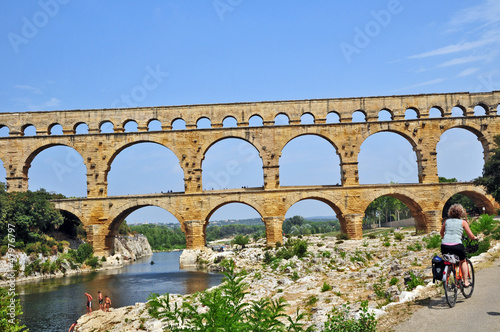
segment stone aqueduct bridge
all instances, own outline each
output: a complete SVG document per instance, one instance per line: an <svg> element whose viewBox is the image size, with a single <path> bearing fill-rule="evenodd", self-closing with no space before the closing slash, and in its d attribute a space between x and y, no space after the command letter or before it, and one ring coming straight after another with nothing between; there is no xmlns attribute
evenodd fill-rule
<svg viewBox="0 0 500 332"><path fill-rule="evenodd" d="M28 189L28 171L35 155L52 146L67 146L73 148L82 156L87 169L87 198L56 200L56 207L76 215L86 227L89 239L94 245L96 252L103 254L112 250L112 238L127 215L144 206L161 206L176 217L186 235L188 248L199 248L205 245L205 230L211 216L220 206L239 201L256 209L265 223L268 244L272 245L282 240L282 225L287 210L299 200L316 199L332 207L340 221L342 230L352 238L362 238L362 219L366 208L377 197L387 195L400 199L409 207L419 229L428 232L440 228L441 212L446 201L456 193L465 194L489 213L494 213L497 203L481 189L469 183L438 183L436 147L442 133L451 128L464 128L475 134L483 146L485 161L493 147L493 137L500 133L500 118L497 114L500 101L500 90L487 93L460 93L267 102L161 107L14 113L0 113L0 127L9 127L9 137L0 138L0 155L7 173L6 179L8 191L23 191ZM185 191L161 194L118 196L107 197L107 177L112 161L125 148L141 142L151 142L161 144L175 153L184 172ZM402 135L412 146L417 158L419 183L403 184L359 185L357 160L361 145L369 136L381 132L391 132ZM286 187L280 186L279 161L284 146L291 140L302 135L317 135L331 142L340 157L341 185ZM202 187L202 161L207 150L215 143L226 138L237 138L250 142L258 151L263 163L263 187L204 191ZM212 129L197 129L197 120L208 117L212 125ZM289 119L289 125L277 126L274 122L278 114L285 114ZM100 126L109 120L114 126L114 133L100 133ZM237 120L237 127L223 128L222 122L229 116ZM172 123L178 119L185 120L186 130L172 130ZM365 114L366 122L352 122L352 115L357 110ZM162 131L148 131L148 125L153 120L161 121ZM125 124L134 120L138 125L138 132L125 132ZM378 121L378 113L382 110L388 111L393 118L389 121ZM314 116L314 124L301 125L301 118L305 113ZM262 118L263 126L249 126L249 119L256 115ZM338 115L340 123L326 123L327 115L332 112ZM84 122L88 127L88 134L76 134L76 127ZM24 136L24 130L32 124L37 130L35 136ZM417 112L417 118L412 120L404 119L407 108ZM428 113L432 107L441 111L441 118L431 118ZM56 124L63 127L63 135L49 135ZM461 108L464 116L452 117L451 110L455 107ZM474 110L478 105L485 110L485 115L475 117Z"/></svg>

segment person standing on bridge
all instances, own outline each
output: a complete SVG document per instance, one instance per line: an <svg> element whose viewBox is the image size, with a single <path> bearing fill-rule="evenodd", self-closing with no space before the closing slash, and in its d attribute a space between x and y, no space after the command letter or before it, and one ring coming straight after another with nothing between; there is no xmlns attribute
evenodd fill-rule
<svg viewBox="0 0 500 332"><path fill-rule="evenodd" d="M466 217L466 210L459 204L453 204L448 211L448 219L444 221L440 233L442 238L441 249L442 254L450 254L457 255L460 261L459 265L463 275L468 275L468 266L466 263L466 254L464 245L462 243L462 235L464 230L466 231L467 235L470 239L477 240L477 237L472 233L466 220L462 219ZM464 287L469 287L470 285L466 277L464 283Z"/></svg>

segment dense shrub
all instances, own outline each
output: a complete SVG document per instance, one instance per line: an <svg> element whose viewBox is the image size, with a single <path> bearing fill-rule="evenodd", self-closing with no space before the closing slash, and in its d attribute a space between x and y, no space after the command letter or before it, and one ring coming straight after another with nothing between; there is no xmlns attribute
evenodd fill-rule
<svg viewBox="0 0 500 332"><path fill-rule="evenodd" d="M99 267L101 266L98 257L94 256L95 257L90 258L85 261L85 264L89 266L94 269Z"/></svg>
<svg viewBox="0 0 500 332"><path fill-rule="evenodd" d="M374 314L368 313L368 302L364 300L361 304L361 309L359 313L359 319L357 320L350 316L350 307L344 304L341 309L335 308L333 309L331 314L328 315L328 320L325 324L324 332L341 332L350 331L375 332L376 330L377 322Z"/></svg>
<svg viewBox="0 0 500 332"><path fill-rule="evenodd" d="M441 244L441 237L439 234L435 234L429 237L425 237L424 236L423 241L426 242L426 248L428 249L439 248Z"/></svg>
<svg viewBox="0 0 500 332"><path fill-rule="evenodd" d="M470 224L470 228L472 232L476 235L480 233L484 233L485 235L489 235L493 230L496 225L496 220L495 222L494 217L486 214L483 214L475 221Z"/></svg>
<svg viewBox="0 0 500 332"><path fill-rule="evenodd" d="M407 284L407 290L411 291L412 290L416 288L417 286L425 284L422 278L418 277L412 272L410 270L410 278Z"/></svg>
<svg viewBox="0 0 500 332"><path fill-rule="evenodd" d="M78 263L82 263L86 260L92 257L94 252L93 247L92 245L88 243L84 243L79 246L76 252L76 260Z"/></svg>
<svg viewBox="0 0 500 332"><path fill-rule="evenodd" d="M221 286L213 290L198 293L197 300L206 309L202 313L198 312L198 306L185 302L179 307L176 303L171 306L169 293L162 297L158 297L158 294L153 294L149 297L148 310L151 316L164 321L166 330L174 332L181 331L266 331L272 332L291 331L304 331L299 321L303 319L304 315L297 312L297 318L294 322L290 317L286 317L288 324L278 319L286 316L284 312L287 304L283 297L275 300L264 298L244 303L243 301L247 284L243 283L243 273L234 273L234 262L230 261L226 266L225 281ZM178 322L182 322L183 327L179 327ZM311 327L305 331L312 331Z"/></svg>

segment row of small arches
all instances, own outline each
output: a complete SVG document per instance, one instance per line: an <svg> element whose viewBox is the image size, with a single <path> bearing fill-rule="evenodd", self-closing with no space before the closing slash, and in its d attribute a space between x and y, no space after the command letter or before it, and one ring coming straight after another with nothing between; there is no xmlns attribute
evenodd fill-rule
<svg viewBox="0 0 500 332"><path fill-rule="evenodd" d="M102 121L99 127L99 133L112 133L116 132L114 124L110 121ZM387 109L384 109L378 112L378 121L390 121L394 120L393 112ZM365 111L359 110L352 113L352 122L358 123L367 121L367 115ZM208 129L213 127L210 119L206 117L202 117L197 120L196 129ZM137 122L133 120L128 120L123 125L123 132L135 132L139 131ZM274 120L274 125L290 125L290 118L284 113L279 113ZM57 123L49 126L47 133L49 135L64 135L63 127ZM231 128L238 127L238 122L234 117L228 116L222 121L222 128ZM28 124L22 127L22 136L36 136L37 132L35 125ZM327 114L325 123L329 124L342 122L340 116L337 112L333 111ZM147 131L163 131L162 123L155 119L148 122ZM74 128L72 134L89 134L89 128L86 123L79 123ZM405 112L404 119L409 120L419 119L420 115L416 109L412 108L408 108ZM315 119L312 113L304 113L301 117L300 124L305 125L315 124ZM254 115L249 119L248 126L253 127L263 126L264 122L261 116ZM444 117L444 111L438 107L434 107L429 110L429 118L440 118ZM177 118L172 123L172 130L182 130L186 129L186 122L181 118ZM466 116L466 110L458 106L451 109L451 117L461 117ZM478 104L474 109L474 116L484 116L489 114L486 107ZM6 126L0 127L0 137L6 137L10 136L10 129Z"/></svg>

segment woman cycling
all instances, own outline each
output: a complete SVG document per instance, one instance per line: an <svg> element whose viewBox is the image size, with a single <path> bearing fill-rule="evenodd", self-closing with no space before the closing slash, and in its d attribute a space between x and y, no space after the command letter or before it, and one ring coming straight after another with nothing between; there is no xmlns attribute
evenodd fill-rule
<svg viewBox="0 0 500 332"><path fill-rule="evenodd" d="M453 204L448 211L448 219L444 221L440 233L442 238L441 249L442 254L453 254L458 256L460 261L460 268L464 276L468 275L468 266L466 263L466 253L462 241L463 230L465 230L469 238L473 240L477 240L477 237L472 233L466 220L462 219L466 217L466 210L459 204ZM465 288L469 287L470 285L466 277L463 284Z"/></svg>

